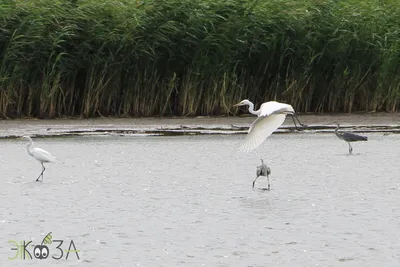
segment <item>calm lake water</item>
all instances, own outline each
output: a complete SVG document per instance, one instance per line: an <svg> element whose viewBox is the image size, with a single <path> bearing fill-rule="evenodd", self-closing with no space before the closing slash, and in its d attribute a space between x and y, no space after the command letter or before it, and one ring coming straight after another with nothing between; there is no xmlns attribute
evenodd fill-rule
<svg viewBox="0 0 400 267"><path fill-rule="evenodd" d="M272 135L256 150L247 154L235 152L245 135L182 136L168 137L140 136L115 136L38 138L34 140L36 145L51 152L59 161L54 164L47 164L43 183L35 181L41 170L40 164L27 154L24 141L9 139L0 141L1 190L0 237L0 266L115 266L400 266L400 178L399 174L400 134L369 133L369 142L355 143L353 155L348 155L348 145L331 134L298 133ZM46 259L8 260L17 254L9 240L29 241L38 246L50 231L53 243L47 245L51 255ZM252 190L252 183L261 156L271 169L271 191ZM78 251L79 261L75 253L64 252L61 260L55 260L60 254L55 240L63 240L62 249L67 251L72 240ZM266 180L260 178L255 186L266 187ZM33 255L33 247L29 245L28 250Z"/></svg>

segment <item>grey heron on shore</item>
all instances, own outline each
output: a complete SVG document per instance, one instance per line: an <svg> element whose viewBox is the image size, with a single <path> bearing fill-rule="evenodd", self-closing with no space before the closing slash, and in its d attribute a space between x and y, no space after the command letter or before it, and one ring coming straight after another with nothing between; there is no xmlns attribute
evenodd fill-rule
<svg viewBox="0 0 400 267"><path fill-rule="evenodd" d="M48 152L40 148L36 147L32 148L33 144L33 143L32 139L28 136L24 136L19 139L21 139L29 141L29 143L27 145L27 151L29 155L33 157L41 163L42 167L42 172L41 172L36 180L37 181L39 181L40 176L41 177L43 182L43 174L45 170L44 163L56 162L55 161L56 159Z"/></svg>
<svg viewBox="0 0 400 267"><path fill-rule="evenodd" d="M291 105L274 101L271 101L263 103L258 110L254 110L254 104L247 99L246 99L233 106L240 106L247 105L250 113L259 116L252 124L244 140L244 143L240 146L239 150L245 152L250 152L256 148L269 136L278 128L282 125L285 120L286 115L291 115L294 123L297 130L302 130L297 127L296 120L303 128L307 125L302 124L297 117L293 108Z"/></svg>
<svg viewBox="0 0 400 267"><path fill-rule="evenodd" d="M338 122L337 124L337 128L335 130L335 134L338 138L347 142L349 146L349 154L352 154L353 149L350 143L353 142L363 141L367 141L368 139L368 137L359 135L353 133L347 132L338 132L340 126Z"/></svg>
<svg viewBox="0 0 400 267"><path fill-rule="evenodd" d="M270 182L269 175L271 174L271 170L270 169L264 162L262 158L261 159L261 165L257 166L256 174L257 176L253 182L253 184L252 186L254 190L255 183L257 179L261 176L267 177L268 183L268 187L265 189L263 190L270 190Z"/></svg>

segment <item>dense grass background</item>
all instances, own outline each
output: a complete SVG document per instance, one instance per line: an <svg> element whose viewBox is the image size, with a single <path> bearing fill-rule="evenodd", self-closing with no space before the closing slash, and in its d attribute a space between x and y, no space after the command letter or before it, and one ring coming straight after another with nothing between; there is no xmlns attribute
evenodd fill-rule
<svg viewBox="0 0 400 267"><path fill-rule="evenodd" d="M202 115L232 114L238 111L231 105L246 97L257 104L271 99L291 103L298 112L398 111L400 101L400 0L270 0L266 1L238 0L215 1L211 0L119 0L37 0L33 1L13 0L1 0L0 5L0 117L13 117L113 116Z"/></svg>

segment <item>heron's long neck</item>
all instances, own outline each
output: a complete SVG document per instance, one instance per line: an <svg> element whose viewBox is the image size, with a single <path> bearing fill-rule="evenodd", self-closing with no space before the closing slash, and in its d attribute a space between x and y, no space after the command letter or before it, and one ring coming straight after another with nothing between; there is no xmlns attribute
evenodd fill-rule
<svg viewBox="0 0 400 267"><path fill-rule="evenodd" d="M339 128L339 124L335 130L335 132L336 136L340 136L339 131L338 133Z"/></svg>
<svg viewBox="0 0 400 267"><path fill-rule="evenodd" d="M33 142L31 139L29 143L28 143L26 148L27 148L28 155L29 153L32 157L32 148Z"/></svg>
<svg viewBox="0 0 400 267"><path fill-rule="evenodd" d="M249 109L248 109L250 113L255 115L259 115L261 111L260 109L256 111L254 109L254 104L250 102L248 105L249 105Z"/></svg>

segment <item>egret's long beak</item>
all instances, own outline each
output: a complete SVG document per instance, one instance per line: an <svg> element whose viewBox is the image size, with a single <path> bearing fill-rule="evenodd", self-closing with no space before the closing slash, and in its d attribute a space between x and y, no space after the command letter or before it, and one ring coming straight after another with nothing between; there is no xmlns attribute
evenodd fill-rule
<svg viewBox="0 0 400 267"><path fill-rule="evenodd" d="M232 106L234 107L240 106L240 103L238 103L236 104Z"/></svg>

